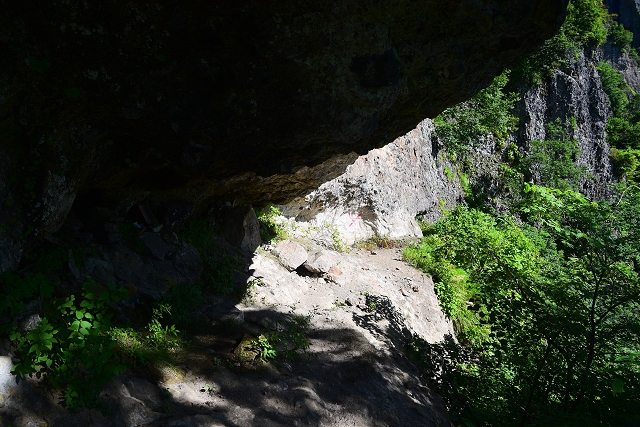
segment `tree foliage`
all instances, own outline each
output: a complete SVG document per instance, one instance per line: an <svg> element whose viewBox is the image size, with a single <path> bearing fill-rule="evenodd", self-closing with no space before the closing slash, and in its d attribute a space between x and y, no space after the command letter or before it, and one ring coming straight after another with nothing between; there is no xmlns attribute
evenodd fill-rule
<svg viewBox="0 0 640 427"><path fill-rule="evenodd" d="M107 312L106 304L120 300L127 295L127 289L105 288L94 282L86 282L81 301L77 301L75 295L71 295L63 300L54 303L52 314L42 319L34 329L24 334L14 331L10 338L16 342L21 361L12 369L20 378L35 375L39 378L44 375L44 379L49 386L64 389L63 403L71 409L94 405L102 388L117 375L126 370L115 350L115 343L109 335L111 314Z"/></svg>
<svg viewBox="0 0 640 427"><path fill-rule="evenodd" d="M561 121L557 120L546 124L547 136L544 140L532 140L530 153L522 160L520 167L527 180L542 183L553 188L566 189L576 189L586 173L586 168L577 166L575 161L580 153L576 139L569 136Z"/></svg>
<svg viewBox="0 0 640 427"><path fill-rule="evenodd" d="M417 341L412 343L417 355L428 366L426 358L441 360L443 364L430 372L433 381L441 385L441 392L448 401L453 416L458 424L503 426L546 425L550 426L591 425L619 426L640 418L640 318L638 314L640 307L640 233L638 226L640 215L640 196L630 187L613 202L592 202L579 193L528 185L521 214L525 224L461 207L432 228L426 239L440 244L423 245L419 256L412 254L413 259L431 259L425 264L444 263L463 272L470 291L457 293L454 297L472 296L461 305L476 319L476 333L462 332L459 336L464 346L453 344L430 345Z"/></svg>
<svg viewBox="0 0 640 427"><path fill-rule="evenodd" d="M501 76L496 77L491 85L478 93L472 100L447 109L434 120L436 128L436 136L442 145L453 152L465 152L478 145L489 136L493 136L499 140L505 140L511 131L515 130L517 123L517 119L511 112L520 96L516 93L505 93L504 89L508 81L509 72L505 71Z"/></svg>
<svg viewBox="0 0 640 427"><path fill-rule="evenodd" d="M540 49L524 59L514 71L513 77L517 80L521 79L531 84L539 84L552 74L556 69L568 65L572 58L578 55L583 46L600 46L606 41L608 16L607 10L600 0L570 0L567 11L567 16L558 34L544 43Z"/></svg>

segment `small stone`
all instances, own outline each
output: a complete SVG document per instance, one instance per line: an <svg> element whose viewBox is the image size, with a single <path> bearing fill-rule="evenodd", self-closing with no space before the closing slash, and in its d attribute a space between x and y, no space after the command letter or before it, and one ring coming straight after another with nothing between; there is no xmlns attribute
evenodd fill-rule
<svg viewBox="0 0 640 427"><path fill-rule="evenodd" d="M371 255L377 255L377 251L371 251Z"/></svg>
<svg viewBox="0 0 640 427"><path fill-rule="evenodd" d="M324 274L329 272L330 268L336 264L339 260L339 256L334 252L325 250L321 250L309 254L304 266L307 270L313 273Z"/></svg>
<svg viewBox="0 0 640 427"><path fill-rule="evenodd" d="M334 274L332 275L338 276L342 275L342 271L335 267L331 267L329 270L329 274Z"/></svg>
<svg viewBox="0 0 640 427"><path fill-rule="evenodd" d="M280 260L284 267L291 271L295 270L303 264L308 259L308 254L305 248L301 244L286 240L279 243L274 249L274 253Z"/></svg>
<svg viewBox="0 0 640 427"><path fill-rule="evenodd" d="M417 286L413 286L412 288L413 292L419 292L419 287Z"/></svg>

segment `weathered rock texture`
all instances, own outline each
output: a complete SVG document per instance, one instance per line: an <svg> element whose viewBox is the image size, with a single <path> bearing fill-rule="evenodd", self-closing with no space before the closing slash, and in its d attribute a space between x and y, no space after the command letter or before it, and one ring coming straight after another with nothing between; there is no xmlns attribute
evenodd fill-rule
<svg viewBox="0 0 640 427"><path fill-rule="evenodd" d="M61 393L39 387L36 377L17 384L11 371L16 355L0 341L0 425L22 427L47 425L54 427L186 427L207 426L268 427L301 426L442 427L451 426L444 401L424 384L416 367L405 356L406 340L417 335L430 342L438 342L453 333L453 326L439 308L431 279L400 260L400 249L380 250L376 256L367 251L355 251L347 256L306 242L313 253L309 261L317 267L317 274L300 274L288 270L265 249L250 260L250 291L243 303L235 305L218 298L205 298L192 315L201 327L180 362L141 371L132 370L111 382L101 393L102 413L97 410L68 411L56 402ZM299 344L308 343L298 351L302 357L280 358L264 364L255 358L261 350L247 350L243 356L236 351L247 338L278 333L285 340L290 331ZM292 320L308 322L308 329Z"/></svg>
<svg viewBox="0 0 640 427"><path fill-rule="evenodd" d="M60 227L77 194L98 194L122 211L145 197L153 206L178 200L199 204L221 194L246 201L285 200L317 187L318 180L299 180L294 172L351 151L362 154L409 131L426 117L432 117L448 106L468 98L490 82L492 77L549 38L561 25L567 0L435 1L383 0L311 1L178 2L167 0L151 3L120 0L109 2L60 1L37 4L3 1L0 23L0 271L14 267L23 249Z"/></svg>
<svg viewBox="0 0 640 427"><path fill-rule="evenodd" d="M415 219L418 214L431 223L439 218L443 208L449 209L464 198L459 178L460 165L451 164L442 153L437 152L439 144L433 132L433 122L428 118L414 130L381 149L375 149L355 161L344 174L322 185L304 198L299 198L283 207L284 214L318 227L326 224L335 228L347 243L376 236L384 236L392 238L422 235ZM575 138L580 152L575 164L586 168L587 176L580 185L580 190L590 198L603 198L609 194L609 186L614 180L605 130L612 111L595 66L605 58L620 69L631 84L640 76L636 62L618 49L607 44L601 49L572 58L569 65L558 70L542 84L534 87L524 86L520 88L521 99L515 110L520 120L518 131L513 134L508 142L499 144L492 138L482 141L472 153L470 180L491 197L490 203L499 209L505 204L500 167L504 150L511 143L516 144L524 156L530 153L532 140L545 140L547 125L556 120L565 125L571 138ZM533 179L542 184L537 176L534 172Z"/></svg>
<svg viewBox="0 0 640 427"><path fill-rule="evenodd" d="M557 119L569 129L569 136L576 139L580 153L576 160L576 165L587 167L587 177L580 185L582 192L590 198L604 198L608 193L608 185L614 181L612 168L609 158L610 148L607 143L605 130L611 111L610 103L603 89L596 67L602 58L601 51L583 53L565 69L556 70L553 76L545 84L524 90L522 95L520 131L515 141L528 152L532 140L544 140L546 136L545 125ZM575 128L569 125L575 118Z"/></svg>
<svg viewBox="0 0 640 427"><path fill-rule="evenodd" d="M434 127L432 121L428 119L420 123L417 128L380 149L374 149L366 155L359 157L341 176L322 185L317 190L283 207L283 213L288 216L295 216L298 221L307 221L320 227L324 224L333 225L347 244L375 236L393 238L422 235L415 218L419 214L424 214L426 220L433 222L439 218L443 209L450 209L462 200L464 195L454 171L455 169L445 158L432 151L436 142L432 134Z"/></svg>
<svg viewBox="0 0 640 427"><path fill-rule="evenodd" d="M630 57L628 52L626 50L622 50L618 47L608 43L602 47L603 60L605 60L621 73L626 81L635 92L640 92L640 69L636 60ZM639 36L634 36L634 39L640 39L640 32L638 32Z"/></svg>

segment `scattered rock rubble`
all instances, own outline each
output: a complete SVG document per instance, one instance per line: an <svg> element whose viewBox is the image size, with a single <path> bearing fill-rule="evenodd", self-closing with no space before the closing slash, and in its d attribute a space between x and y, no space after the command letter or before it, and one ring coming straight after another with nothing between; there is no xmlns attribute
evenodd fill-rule
<svg viewBox="0 0 640 427"><path fill-rule="evenodd" d="M149 427L280 426L451 426L443 401L423 384L415 367L404 355L406 340L415 334L434 343L453 333L451 322L440 312L431 280L402 261L400 249L354 250L348 254L327 249L309 240L263 245L238 277L250 286L247 297L238 305L222 299L204 302L200 312L194 314L203 324L235 327L258 334L287 316L297 315L309 318L308 347L300 359L274 361L257 365L232 363L223 350L214 346L203 346L198 363L172 368L168 367L153 376L128 375L117 378L102 393L103 412L93 409L71 414L55 403L55 396L34 387L35 380L17 383L9 371L12 365L10 350L0 352L9 356L0 357L0 424L21 427L44 426ZM179 242L171 243L152 235L141 239L147 250L143 256L123 249L108 254L113 263L96 258L84 264L94 272L117 278L123 265L133 265L131 272L144 270L144 266L168 261L177 269L177 253L193 250Z"/></svg>

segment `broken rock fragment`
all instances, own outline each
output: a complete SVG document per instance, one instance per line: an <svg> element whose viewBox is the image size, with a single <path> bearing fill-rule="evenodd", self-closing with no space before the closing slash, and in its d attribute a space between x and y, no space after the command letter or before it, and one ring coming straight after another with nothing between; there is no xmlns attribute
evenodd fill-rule
<svg viewBox="0 0 640 427"><path fill-rule="evenodd" d="M285 240L277 244L273 252L277 256L284 267L291 271L295 270L307 261L308 255L307 251L301 244L287 240Z"/></svg>
<svg viewBox="0 0 640 427"><path fill-rule="evenodd" d="M313 273L321 274L325 274L330 272L331 268L337 265L339 260L339 255L334 252L326 250L322 250L320 251L312 252L304 264L305 268L309 271Z"/></svg>

